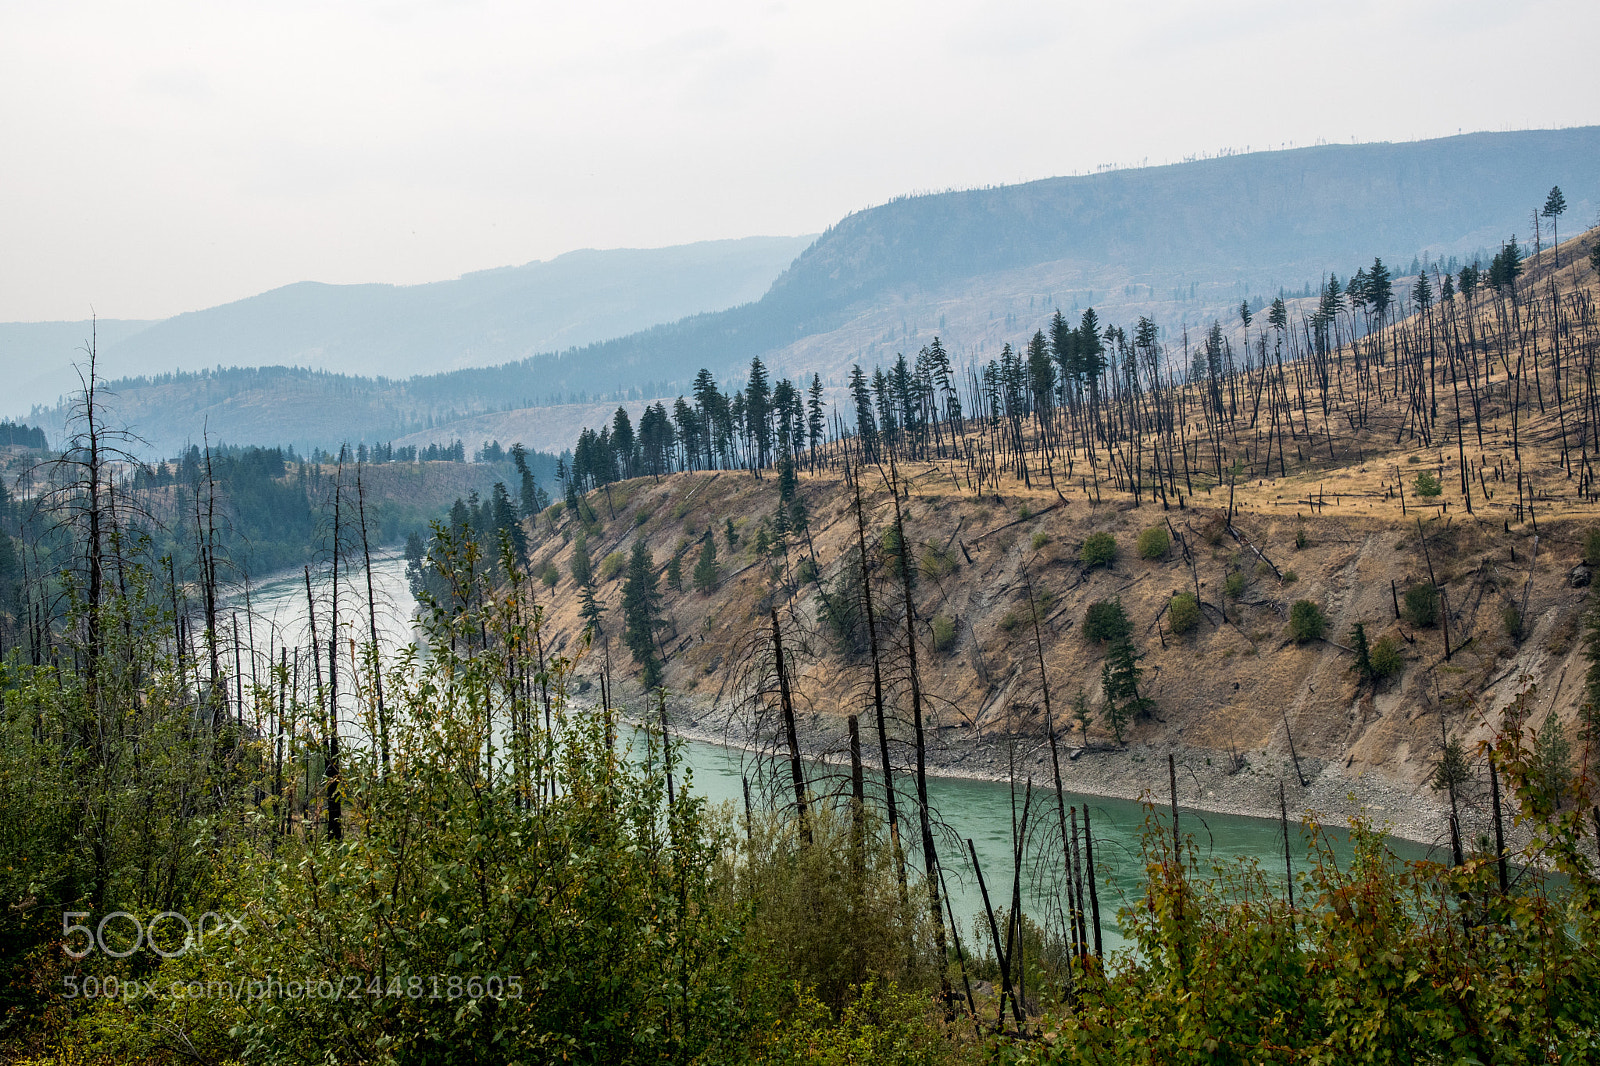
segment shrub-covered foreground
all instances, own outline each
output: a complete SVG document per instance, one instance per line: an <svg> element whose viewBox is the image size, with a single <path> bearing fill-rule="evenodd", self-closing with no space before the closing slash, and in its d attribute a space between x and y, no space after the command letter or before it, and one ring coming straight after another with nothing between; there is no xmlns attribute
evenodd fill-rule
<svg viewBox="0 0 1600 1066"><path fill-rule="evenodd" d="M453 579L428 620L429 654L403 658L385 673L381 716L372 662L345 674L347 728L375 740L338 751L319 700L270 678L233 715L162 642L171 625L133 563L115 595L79 609L63 639L77 646L48 666L9 660L0 675L0 871L3 1058L38 1063L970 1062L1259 1063L1590 1061L1600 1054L1592 776L1552 773L1547 748L1524 736L1514 713L1496 751L1509 808L1533 841L1507 864L1488 844L1453 866L1397 861L1371 827L1355 827L1356 860L1341 865L1321 836L1295 862L1293 904L1280 877L1249 862L1209 867L1153 810L1144 840L1145 891L1118 919L1137 950L1100 960L1051 913L980 929L946 959L937 956L921 884L870 810L825 802L737 815L708 808L658 738L620 736L616 713L577 707L564 697L570 664L541 650L541 616L508 549L496 568L441 530L435 560ZM1021 985L1025 1010L1014 1013L990 990ZM292 725L282 753L260 721ZM1058 833L1046 802L1035 831ZM946 975L958 999L937 1000Z"/></svg>

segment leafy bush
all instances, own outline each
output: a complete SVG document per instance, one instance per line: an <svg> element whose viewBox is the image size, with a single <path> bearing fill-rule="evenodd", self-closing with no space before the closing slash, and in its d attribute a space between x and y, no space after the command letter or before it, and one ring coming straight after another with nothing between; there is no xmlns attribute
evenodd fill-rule
<svg viewBox="0 0 1600 1066"><path fill-rule="evenodd" d="M1119 599L1094 602L1087 609L1082 626L1082 631L1086 639L1101 643L1107 643L1132 635L1132 625Z"/></svg>
<svg viewBox="0 0 1600 1066"><path fill-rule="evenodd" d="M1303 599L1293 603L1290 614L1290 630L1297 644L1321 638L1326 630L1326 618L1318 605L1311 600Z"/></svg>
<svg viewBox="0 0 1600 1066"><path fill-rule="evenodd" d="M1370 661L1374 675L1380 678L1386 678L1397 674L1405 667L1400 642L1390 636L1383 636L1371 646Z"/></svg>
<svg viewBox="0 0 1600 1066"><path fill-rule="evenodd" d="M1429 471L1421 471L1414 478L1414 494L1419 497L1439 497L1442 493L1442 486L1438 478Z"/></svg>
<svg viewBox="0 0 1600 1066"><path fill-rule="evenodd" d="M956 644L957 628L953 619L943 614L936 614L931 621L931 628L934 647L936 651L947 651Z"/></svg>
<svg viewBox="0 0 1600 1066"><path fill-rule="evenodd" d="M1003 617L999 624L1002 629L1007 632L1011 632L1022 623L1021 617L1014 611L1008 611Z"/></svg>
<svg viewBox="0 0 1600 1066"><path fill-rule="evenodd" d="M1047 533L1040 531L1033 534L1031 541L1031 548L1036 551L1044 547L1049 543L1051 539Z"/></svg>
<svg viewBox="0 0 1600 1066"><path fill-rule="evenodd" d="M1187 634L1199 626L1202 617L1201 610L1193 594L1188 592L1181 592L1172 597L1169 603L1168 612L1169 627L1174 634Z"/></svg>
<svg viewBox="0 0 1600 1066"><path fill-rule="evenodd" d="M1025 520L1031 517L1033 513L1028 504L1024 503L1019 506L1017 514L1019 519Z"/></svg>
<svg viewBox="0 0 1600 1066"><path fill-rule="evenodd" d="M642 507L634 514L633 525L637 527L643 526L650 519L650 513Z"/></svg>
<svg viewBox="0 0 1600 1066"><path fill-rule="evenodd" d="M1099 532L1090 535L1085 541L1079 553L1080 562L1090 568L1109 566L1114 562L1117 552L1117 544L1114 536L1106 532Z"/></svg>
<svg viewBox="0 0 1600 1066"><path fill-rule="evenodd" d="M1143 531L1137 539L1136 548L1140 557L1147 560L1153 560L1163 558L1170 548L1170 536L1165 526L1152 526Z"/></svg>
<svg viewBox="0 0 1600 1066"><path fill-rule="evenodd" d="M1419 627L1432 627L1438 623L1438 590L1430 583L1418 583L1407 589L1403 598L1402 616L1413 625Z"/></svg>
<svg viewBox="0 0 1600 1066"><path fill-rule="evenodd" d="M1224 592L1227 597L1237 599L1243 594L1247 586L1247 578L1242 570L1233 570L1227 576L1224 583Z"/></svg>
<svg viewBox="0 0 1600 1066"><path fill-rule="evenodd" d="M1297 572L1291 569L1283 572L1280 580L1282 584L1292 584L1298 582L1298 576Z"/></svg>
<svg viewBox="0 0 1600 1066"><path fill-rule="evenodd" d="M623 552L614 551L603 558L600 569L600 577L602 581L611 581L619 575L626 564L627 558Z"/></svg>
<svg viewBox="0 0 1600 1066"><path fill-rule="evenodd" d="M1505 607L1502 613L1502 623L1507 636L1519 642L1523 636L1523 618L1519 609L1514 603Z"/></svg>

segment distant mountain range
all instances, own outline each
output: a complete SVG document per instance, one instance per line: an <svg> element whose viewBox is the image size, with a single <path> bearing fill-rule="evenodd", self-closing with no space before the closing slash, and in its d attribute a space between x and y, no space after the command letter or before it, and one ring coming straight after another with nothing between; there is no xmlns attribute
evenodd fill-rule
<svg viewBox="0 0 1600 1066"><path fill-rule="evenodd" d="M895 351L913 352L937 333L958 357L987 359L1006 341L1022 342L1055 311L1093 304L1108 325L1148 313L1170 330L1230 317L1240 301L1313 287L1331 270L1345 277L1380 254L1401 274L1414 257L1470 256L1515 234L1525 242L1551 185L1561 184L1570 208L1562 231L1573 235L1593 223L1600 198L1600 126L1579 129L1476 134L1411 143L1312 147L898 199L848 216L810 244L756 301L668 321L611 339L507 362L394 381L411 364L382 351L433 352L436 365L498 349L484 317L492 306L504 323L521 297L514 285L478 306L433 298L432 288L314 287L328 299L318 311L293 311L278 296L309 288L300 286L149 328L111 348L155 352L160 337L187 337L204 322L227 320L238 336L208 363L266 362L268 351L345 352L391 381L281 370L120 384L123 415L160 448L198 436L207 419L213 439L292 443L466 434L488 413L531 446L555 450L570 441L544 438L569 422L535 406L677 395L700 367L739 374L759 354L779 372L841 378L851 363L892 359Z"/></svg>
<svg viewBox="0 0 1600 1066"><path fill-rule="evenodd" d="M239 301L154 322L99 322L101 372L112 379L218 367L281 366L399 378L466 367L488 366L610 338L697 313L722 309L758 299L814 237L802 236L709 241L658 249L579 250L545 261L472 273L454 280L410 286L297 283ZM17 376L5 406L8 413L21 413L34 403L50 403L77 383L69 365L89 336L89 323L0 323L0 367Z"/></svg>

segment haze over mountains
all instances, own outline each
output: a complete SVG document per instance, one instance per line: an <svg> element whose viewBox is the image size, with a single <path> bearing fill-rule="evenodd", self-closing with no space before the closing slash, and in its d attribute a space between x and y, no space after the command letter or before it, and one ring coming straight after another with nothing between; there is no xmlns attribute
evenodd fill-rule
<svg viewBox="0 0 1600 1066"><path fill-rule="evenodd" d="M295 283L249 298L155 322L101 320L98 324L102 373L110 379L228 366L282 366L397 378L464 367L492 365L622 335L662 322L755 300L814 238L800 236L708 241L656 249L578 250L544 261L471 273L453 280L417 285ZM33 403L50 403L77 383L68 365L90 334L88 322L0 323L0 366L17 375L6 409L18 414Z"/></svg>
<svg viewBox="0 0 1600 1066"><path fill-rule="evenodd" d="M1059 307L1065 313L1093 304L1107 325L1149 314L1169 330L1231 319L1239 302L1316 285L1330 270L1344 277L1380 254L1401 274L1414 257L1470 256L1513 235L1530 240L1531 216L1554 183L1563 186L1569 206L1564 233L1592 224L1600 198L1600 128L1477 134L1411 143L1325 146L905 198L848 216L818 237L756 301L747 286L727 306L574 348L581 330L558 321L561 303L501 270L435 286L296 286L152 327L110 347L159 364L162 353L208 350L203 366L311 362L271 353L315 353L331 367L387 377L385 381L300 370L262 370L119 384L119 413L163 454L208 429L213 440L328 445L340 439L476 439L484 424L539 449L569 445L573 426L615 399L678 395L701 366L741 379L751 357L759 354L778 372L841 380L852 362L872 363L915 351L937 333L957 358L989 359L1004 342L1021 343ZM665 293L635 292L650 281L619 276L596 259L592 272L595 308L626 296L638 307ZM551 351L495 366L482 365L524 354L534 335L549 336ZM446 368L475 365L396 382L416 368ZM797 246L768 241L769 263ZM62 411L34 413L54 433Z"/></svg>

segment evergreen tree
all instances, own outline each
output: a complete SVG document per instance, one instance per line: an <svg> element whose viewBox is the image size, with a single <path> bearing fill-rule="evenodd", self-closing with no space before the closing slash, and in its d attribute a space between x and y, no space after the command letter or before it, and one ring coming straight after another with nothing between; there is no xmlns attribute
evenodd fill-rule
<svg viewBox="0 0 1600 1066"><path fill-rule="evenodd" d="M1487 279L1490 286L1497 292L1504 288L1511 288L1514 292L1515 279L1523 272L1522 261L1522 253L1513 235L1510 241L1504 245L1491 261Z"/></svg>
<svg viewBox="0 0 1600 1066"><path fill-rule="evenodd" d="M702 547L693 571L693 582L695 590L703 593L709 593L715 589L719 580L714 536L708 535L703 539Z"/></svg>
<svg viewBox="0 0 1600 1066"><path fill-rule="evenodd" d="M744 394L744 413L748 436L755 447L755 464L758 469L768 465L773 442L771 419L771 392L766 369L758 356L752 359L749 378Z"/></svg>
<svg viewBox="0 0 1600 1066"><path fill-rule="evenodd" d="M670 560L666 572L666 579L668 587L675 591L682 591L682 580L681 557L675 553Z"/></svg>
<svg viewBox="0 0 1600 1066"><path fill-rule="evenodd" d="M1138 663L1144 657L1135 651L1129 636L1121 636L1112 642L1102 667L1102 688L1106 703L1106 716L1119 743L1123 741L1123 731L1128 721L1148 713L1152 701L1139 694L1138 687L1143 672Z"/></svg>
<svg viewBox="0 0 1600 1066"><path fill-rule="evenodd" d="M1363 682L1374 680L1375 672L1370 655L1370 648L1363 623L1357 622L1352 627L1349 637L1356 658L1352 667Z"/></svg>
<svg viewBox="0 0 1600 1066"><path fill-rule="evenodd" d="M737 547L739 537L735 529L733 519L730 517L725 520L725 527L724 532L727 545L730 551Z"/></svg>
<svg viewBox="0 0 1600 1066"><path fill-rule="evenodd" d="M1553 186L1548 195L1541 213L1543 217L1551 219L1554 233L1554 247L1556 251L1555 265L1559 269L1559 239L1558 218L1566 211L1567 205L1563 194L1559 186Z"/></svg>
<svg viewBox="0 0 1600 1066"><path fill-rule="evenodd" d="M1029 342L1027 349L1027 370L1034 409L1042 413L1048 411L1053 405L1055 386L1055 369L1044 331L1038 329Z"/></svg>
<svg viewBox="0 0 1600 1066"><path fill-rule="evenodd" d="M580 588L580 615L585 621L586 627L593 635L598 636L603 634L602 621L606 610L598 601L592 584L582 584Z"/></svg>
<svg viewBox="0 0 1600 1066"><path fill-rule="evenodd" d="M1084 691L1080 686L1073 701L1072 708L1072 716L1078 725L1082 742L1085 747L1088 743L1087 729L1092 719L1087 697Z"/></svg>
<svg viewBox="0 0 1600 1066"><path fill-rule="evenodd" d="M808 447L814 452L819 448L823 440L826 428L826 421L822 403L823 387L819 375L814 374L812 382L808 391L807 425Z"/></svg>
<svg viewBox="0 0 1600 1066"><path fill-rule="evenodd" d="M656 654L655 631L660 622L660 594L650 552L642 540L635 541L629 558L622 596L622 607L624 623L624 640L641 670L641 681L646 689L655 689L661 680L661 664Z"/></svg>
<svg viewBox="0 0 1600 1066"><path fill-rule="evenodd" d="M1380 258L1375 257L1367 277L1364 294L1366 303L1370 304L1380 323L1384 321L1386 313L1393 300L1391 274Z"/></svg>
<svg viewBox="0 0 1600 1066"><path fill-rule="evenodd" d="M1413 302L1420 309L1424 311L1430 308L1433 301L1433 295L1427 272L1424 270L1419 273L1411 294Z"/></svg>
<svg viewBox="0 0 1600 1066"><path fill-rule="evenodd" d="M796 467L791 457L785 456L780 465L778 486L780 498L780 505L786 505L795 499L798 491L798 481Z"/></svg>
<svg viewBox="0 0 1600 1066"><path fill-rule="evenodd" d="M628 478L636 475L638 466L637 442L631 421L625 407L619 406L614 414L610 437L611 451L614 458L613 463L616 473L611 480L615 477Z"/></svg>
<svg viewBox="0 0 1600 1066"><path fill-rule="evenodd" d="M529 517L536 515L548 505L548 498L538 486L533 474L526 461L526 450L519 441L513 444L510 454L520 478L519 511L522 516Z"/></svg>
<svg viewBox="0 0 1600 1066"><path fill-rule="evenodd" d="M1067 323L1058 308L1052 317L1050 325L1050 336L1052 353L1058 371L1057 376L1058 397L1063 407L1070 400L1069 390L1076 382L1079 373L1077 357L1077 334Z"/></svg>
<svg viewBox="0 0 1600 1066"><path fill-rule="evenodd" d="M849 388L854 402L857 425L857 431L869 461L877 454L877 429L872 410L872 405L866 377L860 366L857 364L852 366Z"/></svg>

